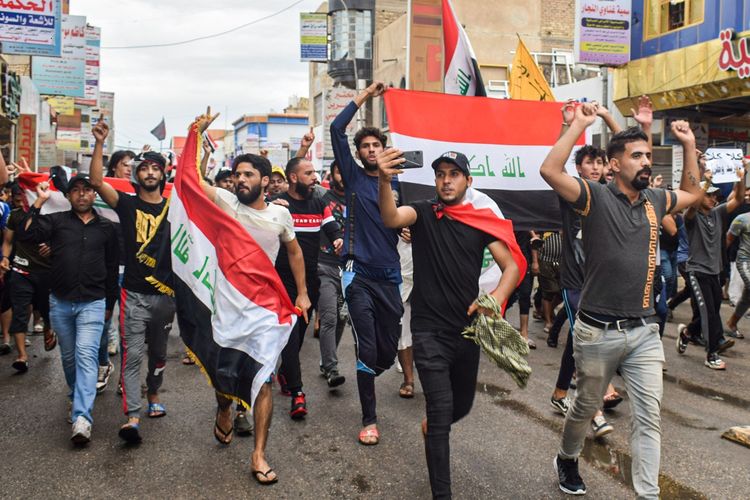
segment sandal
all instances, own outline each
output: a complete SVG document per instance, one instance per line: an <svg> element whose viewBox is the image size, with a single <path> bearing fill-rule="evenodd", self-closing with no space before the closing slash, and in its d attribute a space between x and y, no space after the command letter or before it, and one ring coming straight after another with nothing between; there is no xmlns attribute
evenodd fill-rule
<svg viewBox="0 0 750 500"><path fill-rule="evenodd" d="M259 470L253 470L251 471L255 480L260 484L265 486L273 484L278 482L278 477L270 467L267 471L263 472ZM268 477L269 473L274 473L274 477L270 479ZM260 476L266 479L262 480Z"/></svg>
<svg viewBox="0 0 750 500"><path fill-rule="evenodd" d="M745 338L743 334L739 332L738 328L733 330L727 329L724 330L725 335L738 339L743 339Z"/></svg>
<svg viewBox="0 0 750 500"><path fill-rule="evenodd" d="M414 388L412 383L407 383L405 382L401 384L399 391L399 395L401 398L410 399L414 397Z"/></svg>
<svg viewBox="0 0 750 500"><path fill-rule="evenodd" d="M12 351L12 347L7 343L4 343L0 344L0 355L6 355L11 353Z"/></svg>
<svg viewBox="0 0 750 500"><path fill-rule="evenodd" d="M195 361L189 356L187 355L186 354L182 360L182 364L185 365L195 365Z"/></svg>
<svg viewBox="0 0 750 500"><path fill-rule="evenodd" d="M232 441L233 437L234 427L232 426L228 431L224 431L218 424L218 417L221 410L217 408L214 430L214 437L220 444L225 445L229 445Z"/></svg>
<svg viewBox="0 0 750 500"><path fill-rule="evenodd" d="M12 368L14 368L19 373L25 373L28 371L29 365L27 360L20 360L16 359L12 364Z"/></svg>
<svg viewBox="0 0 750 500"><path fill-rule="evenodd" d="M44 350L48 352L54 350L57 345L57 337L56 332L51 330L44 334Z"/></svg>
<svg viewBox="0 0 750 500"><path fill-rule="evenodd" d="M359 440L360 444L367 446L371 446L379 444L379 433L377 428L372 428L370 429L363 429L359 434ZM375 441L366 441L367 438L375 438Z"/></svg>
<svg viewBox="0 0 750 500"><path fill-rule="evenodd" d="M166 416L167 413L165 407L160 403L148 403L148 418L160 418Z"/></svg>
<svg viewBox="0 0 750 500"><path fill-rule="evenodd" d="M616 392L609 394L605 395L603 401L603 409L613 409L623 401L623 398Z"/></svg>
<svg viewBox="0 0 750 500"><path fill-rule="evenodd" d="M118 433L119 437L125 441L130 444L136 444L141 443L142 439L139 433L139 423L129 422L121 427Z"/></svg>

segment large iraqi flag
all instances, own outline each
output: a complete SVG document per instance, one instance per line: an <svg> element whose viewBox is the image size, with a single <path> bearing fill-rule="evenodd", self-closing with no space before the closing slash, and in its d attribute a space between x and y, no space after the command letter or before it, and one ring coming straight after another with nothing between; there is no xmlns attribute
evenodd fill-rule
<svg viewBox="0 0 750 500"><path fill-rule="evenodd" d="M178 165L168 218L171 229L171 245L173 277L180 333L191 357L195 360L218 392L251 408L263 383L271 376L296 320L296 311L272 263L263 250L237 220L225 213L206 197L200 185L197 166L201 149L197 127L193 123Z"/></svg>
<svg viewBox="0 0 750 500"><path fill-rule="evenodd" d="M448 151L456 151L465 154L469 160L473 186L494 200L505 217L512 220L515 230L559 230L561 225L558 197L541 177L538 169L560 134L562 120L560 110L562 103L484 98L415 91L388 89L384 96L392 144L403 151L420 150L424 152L424 168L406 170L399 177L404 201L435 198L434 172L430 167L432 161ZM574 162L575 151L586 143L581 135L565 167L571 175L577 175Z"/></svg>

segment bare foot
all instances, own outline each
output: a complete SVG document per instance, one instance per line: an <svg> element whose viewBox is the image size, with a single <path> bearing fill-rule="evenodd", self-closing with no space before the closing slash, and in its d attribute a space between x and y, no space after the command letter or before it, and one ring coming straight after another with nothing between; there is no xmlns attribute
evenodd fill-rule
<svg viewBox="0 0 750 500"><path fill-rule="evenodd" d="M378 444L379 440L379 435L378 430L376 424L373 424L366 426L360 431L359 438L360 443L364 445L374 445Z"/></svg>

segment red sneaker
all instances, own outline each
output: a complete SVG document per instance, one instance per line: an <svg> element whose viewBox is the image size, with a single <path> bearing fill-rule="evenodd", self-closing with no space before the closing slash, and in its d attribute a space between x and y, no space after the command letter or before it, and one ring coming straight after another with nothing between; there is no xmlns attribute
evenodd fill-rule
<svg viewBox="0 0 750 500"><path fill-rule="evenodd" d="M305 394L302 392L297 392L292 398L291 404L290 417L295 420L299 420L304 419L307 414L306 401Z"/></svg>

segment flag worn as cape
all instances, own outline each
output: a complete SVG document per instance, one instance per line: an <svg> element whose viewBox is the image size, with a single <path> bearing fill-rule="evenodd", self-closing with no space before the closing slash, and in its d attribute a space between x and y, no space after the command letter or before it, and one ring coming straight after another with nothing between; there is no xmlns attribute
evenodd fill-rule
<svg viewBox="0 0 750 500"><path fill-rule="evenodd" d="M554 101L554 95L542 72L526 46L520 37L518 43L512 64L510 75L510 99L541 101Z"/></svg>
<svg viewBox="0 0 750 500"><path fill-rule="evenodd" d="M459 22L452 7L450 0L442 0L442 8L445 54L445 68L444 91L448 94L456 94L472 96L487 96L480 72L473 49L463 27Z"/></svg>
<svg viewBox="0 0 750 500"><path fill-rule="evenodd" d="M263 384L273 371L297 318L295 309L271 261L263 250L237 220L227 214L205 196L200 184L198 169L201 147L197 126L193 123L178 165L169 214L171 226L171 249L178 322L182 339L187 347L189 356L196 361L218 392L250 408Z"/></svg>
<svg viewBox="0 0 750 500"><path fill-rule="evenodd" d="M474 187L487 195L495 201L506 218L512 220L516 231L537 230L560 230L561 224L558 197L540 175L539 167L559 137L561 125L560 103L469 97L436 93L389 89L384 96L392 142L400 151L419 150L424 152L425 168L405 170L399 177L403 201L407 203L415 200L430 199L435 196L434 172L428 165L447 151L459 151L468 157ZM577 175L574 160L575 151L586 143L582 134L566 164L567 171L572 175Z"/></svg>
<svg viewBox="0 0 750 500"><path fill-rule="evenodd" d="M162 141L166 138L166 129L165 120L163 117L161 121L154 129L153 128L150 132L157 140Z"/></svg>

